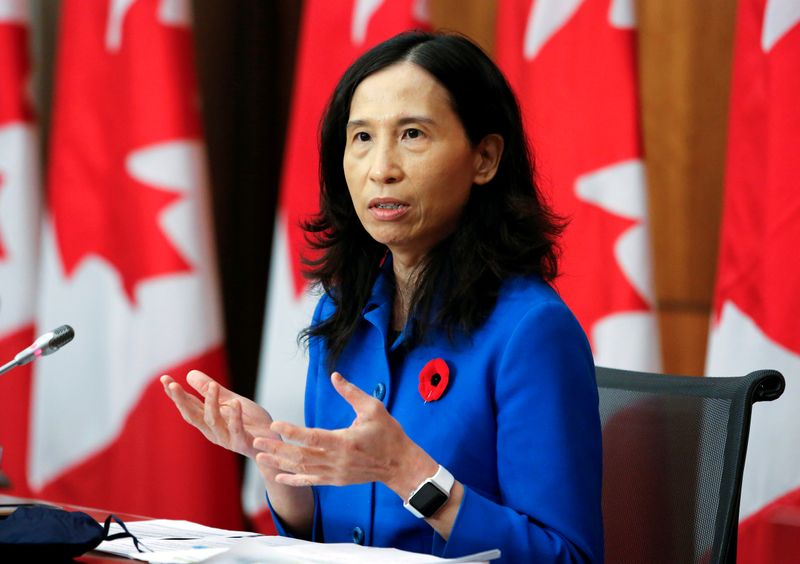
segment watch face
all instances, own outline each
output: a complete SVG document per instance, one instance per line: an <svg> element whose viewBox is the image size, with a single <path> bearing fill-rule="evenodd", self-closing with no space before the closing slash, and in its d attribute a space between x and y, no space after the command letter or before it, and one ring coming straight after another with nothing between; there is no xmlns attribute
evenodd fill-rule
<svg viewBox="0 0 800 564"><path fill-rule="evenodd" d="M409 501L410 504L425 517L430 517L447 501L448 497L446 494L431 482L427 482L419 489Z"/></svg>

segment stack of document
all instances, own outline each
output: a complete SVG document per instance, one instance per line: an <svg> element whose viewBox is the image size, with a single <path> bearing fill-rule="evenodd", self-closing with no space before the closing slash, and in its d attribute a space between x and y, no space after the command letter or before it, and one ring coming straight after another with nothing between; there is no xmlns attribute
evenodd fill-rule
<svg viewBox="0 0 800 564"><path fill-rule="evenodd" d="M199 562L226 551L244 538L261 536L255 533L236 531L208 527L187 521L159 519L130 522L126 523L128 530L139 542L138 547L145 552L139 551L131 538L122 538L111 541L104 541L94 550L151 562ZM109 532L110 535L123 532L122 528L116 523L112 521ZM180 556L184 551L187 556Z"/></svg>
<svg viewBox="0 0 800 564"><path fill-rule="evenodd" d="M351 543L339 543L325 544L274 536L264 536L253 533L212 528L186 521L164 520L151 520L127 523L128 530L139 540L140 552L130 538L102 542L96 550L154 563L177 564L204 562L211 564L323 564L336 563L340 564L387 563L399 564L472 563L486 562L500 557L500 550L493 550L454 559L447 559L390 548L365 547ZM110 534L122 532L120 525L112 523Z"/></svg>

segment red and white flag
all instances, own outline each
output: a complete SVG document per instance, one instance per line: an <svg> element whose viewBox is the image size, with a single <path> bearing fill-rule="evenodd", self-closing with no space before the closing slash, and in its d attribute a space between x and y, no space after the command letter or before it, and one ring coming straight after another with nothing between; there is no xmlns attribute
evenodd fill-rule
<svg viewBox="0 0 800 564"><path fill-rule="evenodd" d="M35 364L29 466L30 481L42 497L149 516L185 518L213 525L236 527L242 525L236 456L212 444L183 421L157 379L166 372L182 380L188 369L199 368L225 381L223 334L210 220L189 7L187 0L66 0L62 2L48 184L49 212L43 234L38 325L45 330L67 322L75 327L76 339L56 355Z"/></svg>
<svg viewBox="0 0 800 564"><path fill-rule="evenodd" d="M562 274L555 283L590 337L596 362L604 366L651 371L660 369L660 349L656 318L654 314L646 188L639 123L636 75L636 26L633 0L499 0L496 41L498 61L518 95L535 156L539 180L550 194L555 211L571 221L562 239Z"/></svg>
<svg viewBox="0 0 800 564"><path fill-rule="evenodd" d="M12 360L16 353L28 346L34 339L34 307L41 195L37 133L28 89L30 74L28 4L26 0L0 0L0 365ZM29 416L30 366L26 365L0 377L0 396L4 404L0 411L0 446L3 450L0 468L10 480L12 488L2 492L20 496L29 495L26 477L27 437Z"/></svg>
<svg viewBox="0 0 800 564"><path fill-rule="evenodd" d="M303 395L308 360L297 344L297 335L310 321L318 296L309 295L307 283L302 274L301 256L306 246L300 222L318 211L319 197L317 138L318 125L326 103L341 75L358 56L376 44L402 31L427 26L427 0L306 0L302 16L294 88L274 236L256 400L266 407L275 419L303 423ZM274 530L266 505L263 483L254 465L249 462L243 496L245 511L262 531Z"/></svg>
<svg viewBox="0 0 800 564"><path fill-rule="evenodd" d="M730 107L724 207L714 310L707 362L707 375L716 376L739 375L759 368L778 368L787 379L786 389L779 401L754 405L741 500L738 548L739 562L768 563L800 561L800 535L796 534L800 517L800 292L800 264L797 259L800 239L800 3L795 0L739 0Z"/></svg>

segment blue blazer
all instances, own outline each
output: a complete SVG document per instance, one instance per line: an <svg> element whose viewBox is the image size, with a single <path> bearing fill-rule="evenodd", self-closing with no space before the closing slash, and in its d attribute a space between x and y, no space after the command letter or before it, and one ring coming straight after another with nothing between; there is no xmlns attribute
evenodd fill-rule
<svg viewBox="0 0 800 564"><path fill-rule="evenodd" d="M392 309L391 268L384 268L378 277L355 334L334 367L363 391L378 397L411 438L464 485L464 498L447 542L422 519L416 518L403 507L403 500L381 483L314 487L315 506L313 540L327 542L355 542L454 557L499 547L505 562L603 562L603 536L601 510L601 431L593 360L586 337L571 312L550 286L537 277L514 278L505 283L490 318L469 338L460 336L453 342L436 330L422 343L409 348L404 345L413 324L413 319L393 344L387 341ZM308 346L310 359L305 396L306 426L333 429L349 427L355 417L352 409L335 391L330 381L324 342L313 338ZM444 358L450 370L450 382L440 399L425 403L418 389L420 371L432 358ZM325 294L318 304L312 323L318 323L333 313L333 301ZM287 534L279 519L275 519L280 533Z"/></svg>

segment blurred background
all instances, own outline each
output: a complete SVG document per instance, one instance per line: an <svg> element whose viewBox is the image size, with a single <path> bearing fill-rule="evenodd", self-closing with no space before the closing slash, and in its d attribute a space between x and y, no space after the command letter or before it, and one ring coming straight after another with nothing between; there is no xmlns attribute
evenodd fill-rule
<svg viewBox="0 0 800 564"><path fill-rule="evenodd" d="M651 227L655 293L665 372L697 375L703 373L719 235L736 2L732 0L677 1L636 0L638 80ZM202 117L208 151L213 208L231 374L238 391L252 394L257 369L276 205L292 89L302 1L294 0L239 0L235 2L193 2L197 70L202 98ZM497 0L431 0L429 5L432 27L462 32L476 40L489 54L495 53ZM55 0L33 1L37 78L36 93L45 152L52 95L59 2Z"/></svg>
<svg viewBox="0 0 800 564"><path fill-rule="evenodd" d="M334 82L353 59L379 41L410 28L457 31L471 37L496 60L519 96L543 191L571 222L564 238L564 275L556 284L591 339L597 364L694 376L735 374L769 365L789 376L800 369L800 334L796 327L798 273L791 257L800 238L796 159L800 128L800 1L787 0L239 0L0 0L0 354L8 360L42 332L66 321L76 326L76 341L57 355L0 379L0 398L13 398L0 413L0 467L10 481L8 493L156 516L188 518L213 525L274 531L255 469L208 443L182 420L164 396L157 376L167 372L182 382L187 369L202 368L243 396L256 398L279 419L301 420L305 359L295 339L314 306L298 264L304 241L297 222L316 208L316 126ZM742 536L753 561L776 562L763 548L779 537L772 511L779 501L800 524L797 398L791 381L771 420L754 411L752 441L742 506L749 528ZM799 554L800 547L781 538L782 554Z"/></svg>

